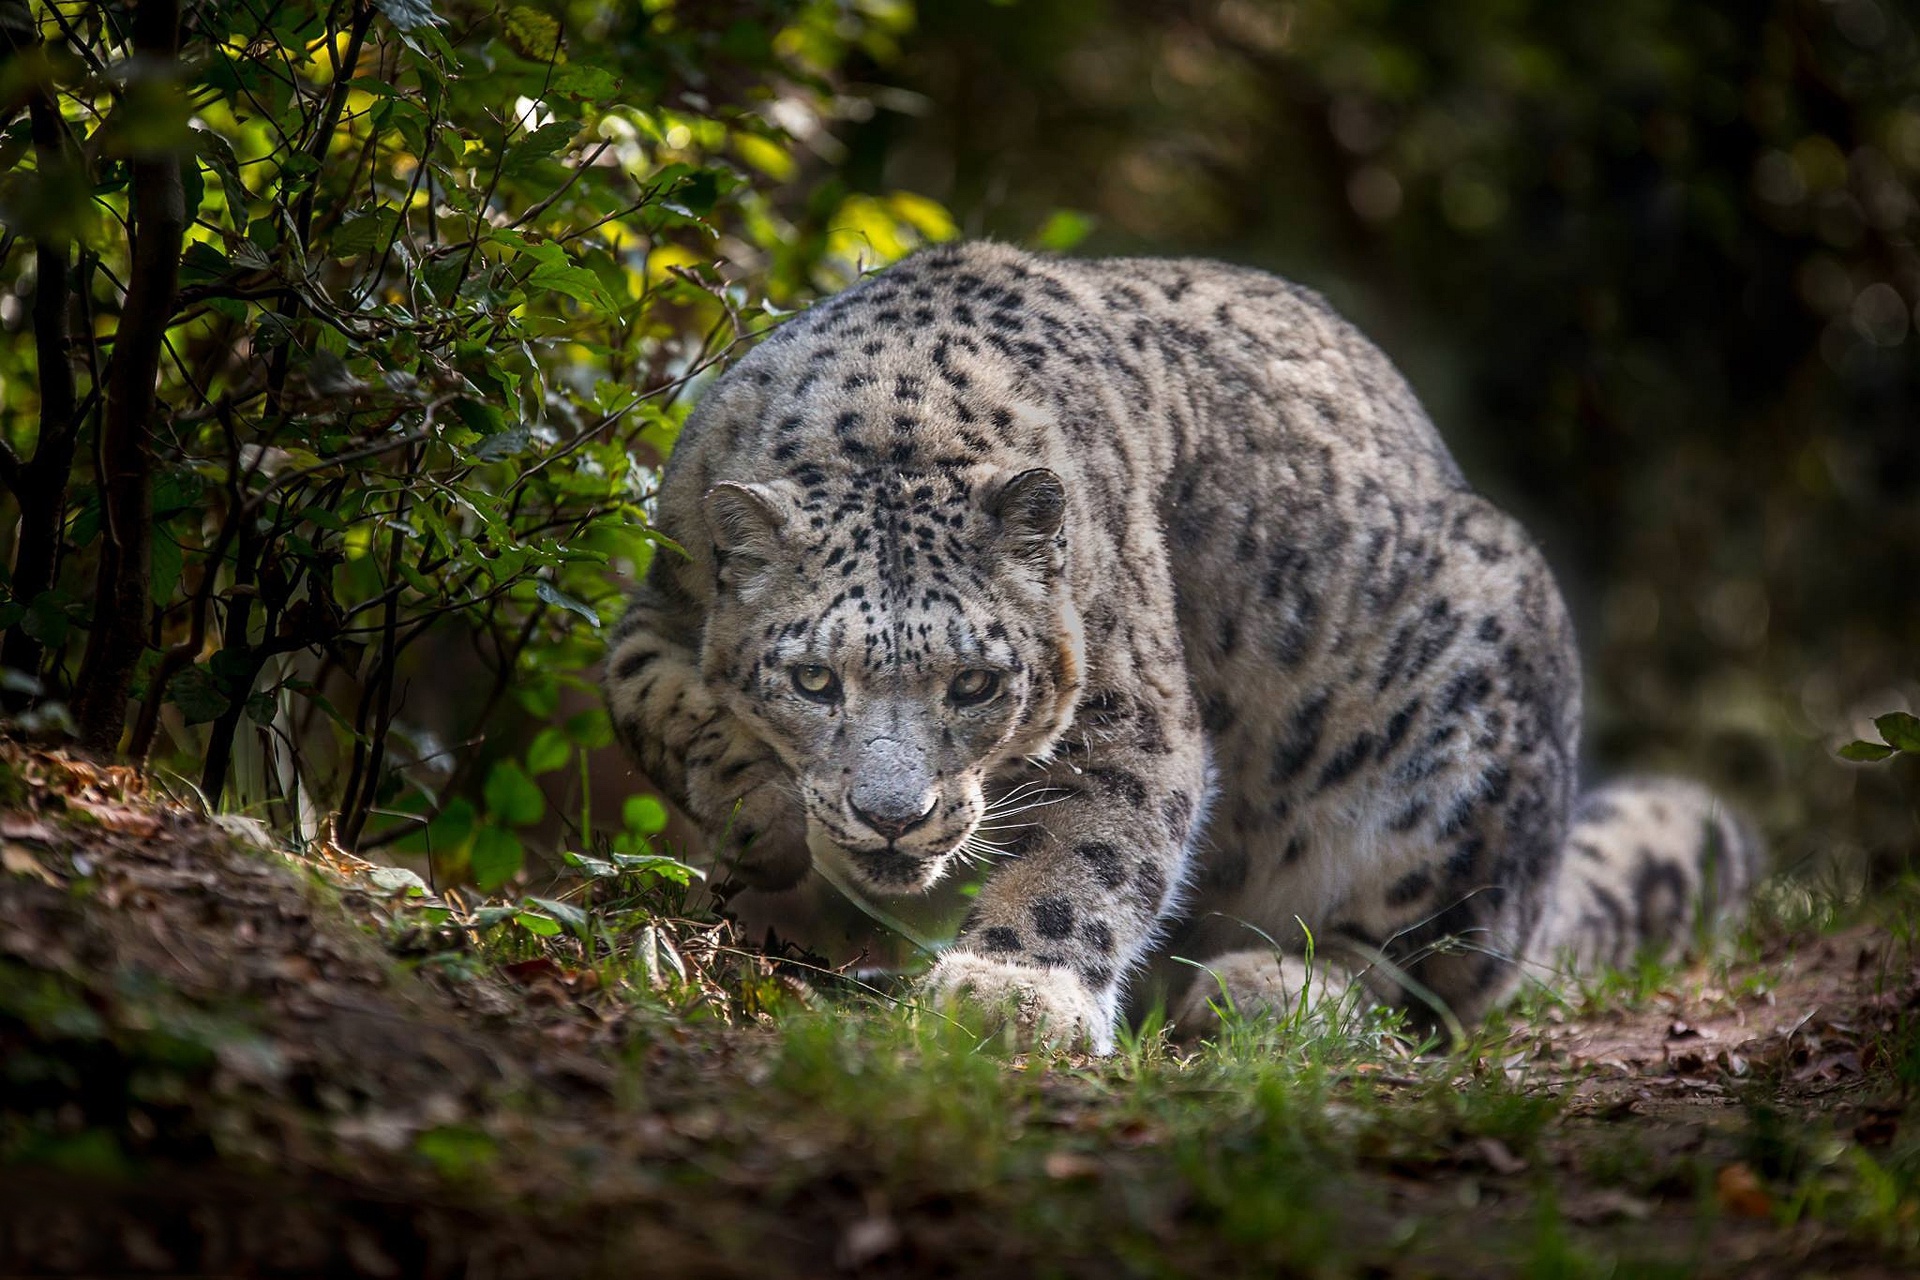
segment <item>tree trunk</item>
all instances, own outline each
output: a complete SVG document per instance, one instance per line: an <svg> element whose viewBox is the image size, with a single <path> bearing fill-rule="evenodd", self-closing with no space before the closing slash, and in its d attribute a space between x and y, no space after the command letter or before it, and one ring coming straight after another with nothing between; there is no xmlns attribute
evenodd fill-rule
<svg viewBox="0 0 1920 1280"><path fill-rule="evenodd" d="M33 313L40 415L38 439L32 459L23 463L9 459L4 474L20 508L20 526L12 585L13 600L25 607L54 586L63 537L67 495L78 427L69 317L71 298L69 275L70 237L63 232L47 231L36 245L36 278ZM58 105L51 90L42 86L27 101L38 170L45 177L76 161L67 147ZM25 630L24 622L14 623L0 643L0 665L37 677L43 657L43 644ZM8 5L0 35L12 60L32 46L22 42L33 28L23 5ZM4 695L7 707L17 709L28 700L25 694L10 691Z"/></svg>
<svg viewBox="0 0 1920 1280"><path fill-rule="evenodd" d="M95 611L76 692L75 710L83 745L98 751L115 750L123 733L133 673L146 642L146 617L149 606L153 463L151 423L156 407L155 391L166 328L173 310L186 216L179 156L168 152L134 157L130 166L132 259L128 293L116 332L100 449L104 537L94 597ZM133 14L135 50L158 62L177 62L180 22L179 0L140 0Z"/></svg>

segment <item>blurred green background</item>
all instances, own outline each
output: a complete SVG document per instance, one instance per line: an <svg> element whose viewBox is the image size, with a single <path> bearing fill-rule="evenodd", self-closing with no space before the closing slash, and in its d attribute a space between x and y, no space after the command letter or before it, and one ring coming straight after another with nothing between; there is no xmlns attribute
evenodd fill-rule
<svg viewBox="0 0 1920 1280"><path fill-rule="evenodd" d="M917 191L947 206L965 233L1069 245L1079 254L1197 254L1260 265L1320 289L1401 364L1476 483L1529 523L1564 580L1588 656L1588 737L1594 770L1679 769L1714 779L1765 817L1783 868L1894 871L1916 848L1916 760L1861 767L1834 760L1835 745L1870 732L1871 715L1920 705L1920 345L1913 331L1920 290L1920 47L1913 11L1870 0L1560 3L1543 0L1027 0L926 2L898 60L857 70L881 85L871 117L848 133L842 179L854 189Z"/></svg>
<svg viewBox="0 0 1920 1280"><path fill-rule="evenodd" d="M559 869L562 855L650 848L668 817L614 747L595 685L605 627L654 549L644 525L661 461L722 354L782 316L935 239L984 234L1075 253L1201 254L1269 268L1322 290L1404 368L1475 482L1534 529L1570 595L1588 659L1589 754L1596 773L1675 769L1711 779L1763 818L1781 866L1859 882L1906 869L1920 838L1920 755L1861 765L1834 756L1879 714L1920 709L1920 46L1914 13L1882 0L1547 3L1543 0L643 0L347 0L278 4L206 0L175 12L178 58L138 54L130 0L0 0L0 611L0 700L26 728L84 693L103 577L101 426L118 352L146 348L161 365L147 433L151 624L118 638L132 699L97 698L95 736L197 785L208 800L489 890ZM179 162L181 286L144 324L129 308L134 185ZM28 544L49 552L46 582L21 569ZM69 377L48 381L38 338Z"/></svg>

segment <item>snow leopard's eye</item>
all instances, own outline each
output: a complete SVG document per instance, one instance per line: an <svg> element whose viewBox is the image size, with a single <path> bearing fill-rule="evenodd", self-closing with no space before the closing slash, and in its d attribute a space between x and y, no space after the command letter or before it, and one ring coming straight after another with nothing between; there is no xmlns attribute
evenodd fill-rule
<svg viewBox="0 0 1920 1280"><path fill-rule="evenodd" d="M949 699L956 705L974 705L988 701L998 692L1000 684L1000 673L986 669L969 669L962 672L951 681L948 692Z"/></svg>
<svg viewBox="0 0 1920 1280"><path fill-rule="evenodd" d="M837 702L840 697L840 682L832 670L826 666L814 664L802 664L792 668L792 677L796 690L803 696L816 702L827 703Z"/></svg>

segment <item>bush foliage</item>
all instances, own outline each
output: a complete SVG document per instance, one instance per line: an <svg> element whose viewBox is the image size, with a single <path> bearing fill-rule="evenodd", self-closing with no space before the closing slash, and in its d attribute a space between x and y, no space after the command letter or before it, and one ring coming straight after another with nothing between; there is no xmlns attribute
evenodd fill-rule
<svg viewBox="0 0 1920 1280"><path fill-rule="evenodd" d="M8 490L4 662L11 709L43 724L69 711L81 740L188 772L211 803L260 803L302 832L334 812L345 844L434 836L436 863L496 885L522 866L521 831L547 816L538 774L579 766L610 734L590 690L600 628L620 609L619 584L661 547L644 511L694 389L720 359L806 297L951 229L938 207L914 197L849 196L830 179L833 115L858 107L837 76L847 57L886 58L911 16L900 4L797 0L688 5L565 2L501 5L420 0L7 3L0 6L4 40L0 274L0 477ZM414 724L407 701L450 681L472 738L448 743ZM655 801L628 804L627 852L665 820ZM525 744L489 729L530 716L548 724Z"/></svg>

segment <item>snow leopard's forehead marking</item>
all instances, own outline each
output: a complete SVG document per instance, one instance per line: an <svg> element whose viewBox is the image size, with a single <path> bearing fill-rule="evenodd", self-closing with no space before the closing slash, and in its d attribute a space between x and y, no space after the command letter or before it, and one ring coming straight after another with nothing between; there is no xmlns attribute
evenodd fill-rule
<svg viewBox="0 0 1920 1280"><path fill-rule="evenodd" d="M1059 571L1014 564L1003 554L996 524L980 503L979 486L965 475L868 469L833 472L809 461L790 468L798 526L785 564L777 566L750 609L763 622L757 634L743 633L737 659L749 663L739 678L755 679L758 668L831 655L847 675L910 681L973 662L1046 676L1053 642L1029 615Z"/></svg>

